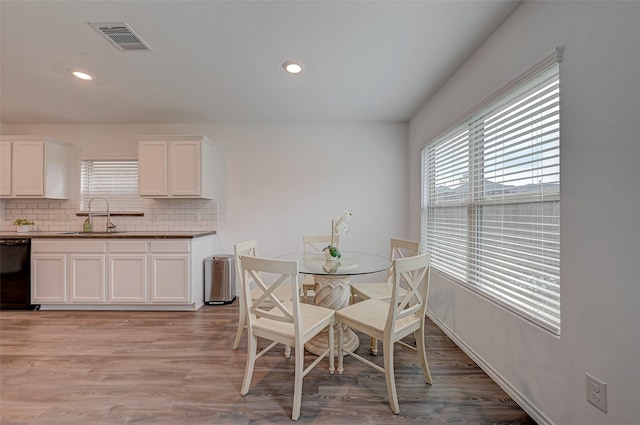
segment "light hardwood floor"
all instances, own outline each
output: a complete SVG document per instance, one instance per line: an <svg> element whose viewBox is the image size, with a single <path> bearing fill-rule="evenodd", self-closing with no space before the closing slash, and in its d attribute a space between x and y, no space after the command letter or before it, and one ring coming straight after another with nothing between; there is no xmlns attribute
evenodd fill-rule
<svg viewBox="0 0 640 425"><path fill-rule="evenodd" d="M273 350L258 360L250 391L245 397L239 396L246 355L246 333L238 351L231 349L237 322L238 302L225 306L205 306L196 312L96 312L0 311L0 421L1 425L186 424L275 424L290 423L293 388L293 357L285 359L281 350ZM343 376L329 375L326 362L315 367L304 380L301 415L298 424L535 424L521 408L508 396L431 322L427 320L427 353L433 379L431 386L424 383L416 353L400 346L396 347L396 375L401 413L396 416L390 411L383 374L347 357ZM361 335L360 353L368 353L368 338ZM307 353L307 365L314 357Z"/></svg>

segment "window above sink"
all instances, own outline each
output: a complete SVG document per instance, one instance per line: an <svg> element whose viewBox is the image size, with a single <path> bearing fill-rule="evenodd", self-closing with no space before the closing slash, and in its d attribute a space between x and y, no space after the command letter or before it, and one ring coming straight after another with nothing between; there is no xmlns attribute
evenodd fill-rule
<svg viewBox="0 0 640 425"><path fill-rule="evenodd" d="M89 213L89 203L93 198L100 197L107 199L111 207L112 215L119 213L129 214L142 212L143 200L138 194L138 161L134 159L83 159L81 166L80 213Z"/></svg>

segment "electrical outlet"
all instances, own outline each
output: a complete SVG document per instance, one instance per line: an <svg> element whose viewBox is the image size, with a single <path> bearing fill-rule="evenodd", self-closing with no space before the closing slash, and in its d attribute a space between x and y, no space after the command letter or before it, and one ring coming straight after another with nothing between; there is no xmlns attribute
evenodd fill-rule
<svg viewBox="0 0 640 425"><path fill-rule="evenodd" d="M603 382L598 380L592 376L586 373L586 393L587 401L594 405L607 414L607 401L606 384Z"/></svg>

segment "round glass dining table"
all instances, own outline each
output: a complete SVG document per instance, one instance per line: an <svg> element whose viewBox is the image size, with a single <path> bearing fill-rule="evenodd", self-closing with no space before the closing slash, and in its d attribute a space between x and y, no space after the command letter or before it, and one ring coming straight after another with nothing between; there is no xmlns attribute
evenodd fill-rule
<svg viewBox="0 0 640 425"><path fill-rule="evenodd" d="M282 255L276 258L287 260L294 260L298 262L299 273L314 276L314 304L321 306L338 310L349 305L351 297L351 291L349 278L352 276L376 273L388 270L391 265L390 258L374 254L352 251L343 251L341 259L328 261L324 253L309 253L298 252ZM326 334L321 334L306 343L305 347L310 353L319 354L326 350L328 342ZM351 351L358 349L359 340L356 334L349 328L345 326L343 330L344 340L344 346Z"/></svg>

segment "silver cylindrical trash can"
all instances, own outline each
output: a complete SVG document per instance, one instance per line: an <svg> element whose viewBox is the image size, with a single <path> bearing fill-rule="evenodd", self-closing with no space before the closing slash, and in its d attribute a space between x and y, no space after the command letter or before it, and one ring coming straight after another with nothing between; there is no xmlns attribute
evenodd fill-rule
<svg viewBox="0 0 640 425"><path fill-rule="evenodd" d="M236 296L235 263L235 256L223 254L205 258L204 263L204 302L207 304L226 304L231 303L235 300Z"/></svg>

